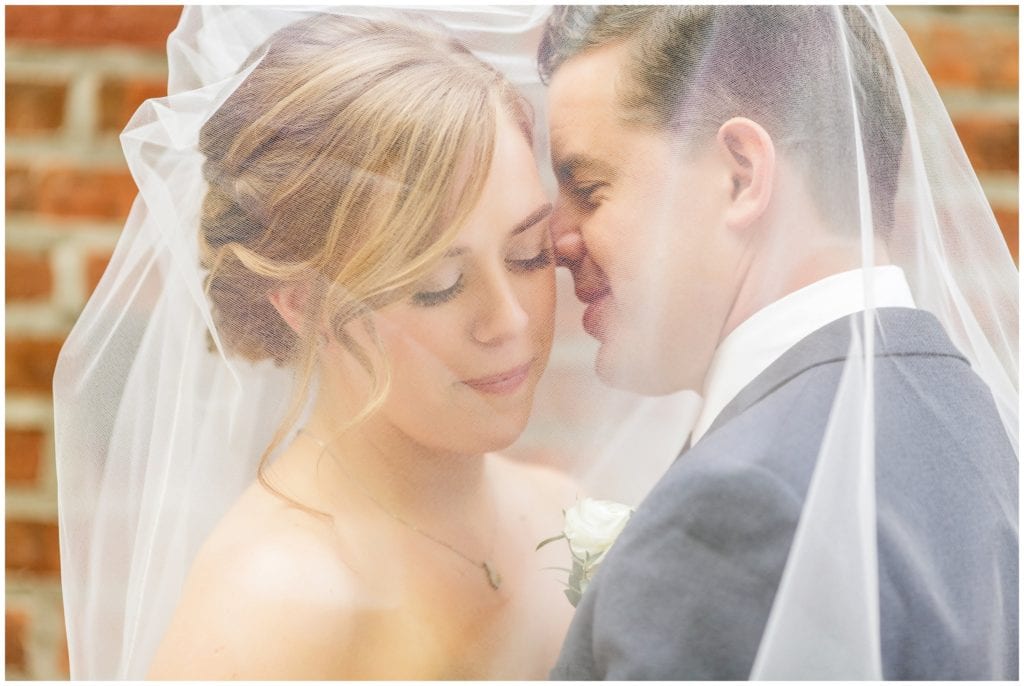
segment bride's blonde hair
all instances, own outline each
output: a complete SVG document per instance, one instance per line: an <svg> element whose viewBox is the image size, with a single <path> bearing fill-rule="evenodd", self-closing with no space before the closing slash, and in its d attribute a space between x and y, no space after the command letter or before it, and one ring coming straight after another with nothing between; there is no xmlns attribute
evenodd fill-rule
<svg viewBox="0 0 1024 686"><path fill-rule="evenodd" d="M285 420L260 461L259 478L267 487L263 466L297 419L316 367L319 336L328 335L341 342L370 374L373 391L360 419L382 402L388 390L387 368L373 368L370 355L344 330L347 324L360 318L374 341L376 337L365 313L402 298L443 257L478 198L491 161L499 111L506 111L530 140L533 126L529 106L501 74L472 55L467 48L425 19L417 17L415 29L406 22L318 14L277 31L242 68L252 71L200 130L200 151L207 157L203 170L208 187L201 215L200 250L216 329L216 343L224 351L254 361L267 359L296 368L296 390ZM301 292L301 327L294 331L273 307L269 296L285 285Z"/></svg>

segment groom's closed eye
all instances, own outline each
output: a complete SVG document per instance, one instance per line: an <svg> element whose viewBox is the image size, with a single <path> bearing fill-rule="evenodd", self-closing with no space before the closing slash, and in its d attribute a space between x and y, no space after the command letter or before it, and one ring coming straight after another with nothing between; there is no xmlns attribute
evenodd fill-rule
<svg viewBox="0 0 1024 686"><path fill-rule="evenodd" d="M570 192L582 208L587 209L594 209L599 203L598 199L596 195L598 191L607 186L609 184L602 182L597 182L582 185L570 188Z"/></svg>
<svg viewBox="0 0 1024 686"><path fill-rule="evenodd" d="M586 211L593 211L600 204L599 191L609 185L613 178L614 172L613 168L605 162L580 154L559 159L555 166L556 177L562 190L571 197L579 209Z"/></svg>

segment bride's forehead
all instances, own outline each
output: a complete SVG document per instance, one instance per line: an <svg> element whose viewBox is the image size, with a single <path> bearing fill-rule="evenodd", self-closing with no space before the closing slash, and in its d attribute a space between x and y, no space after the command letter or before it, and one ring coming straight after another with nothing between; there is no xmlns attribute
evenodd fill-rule
<svg viewBox="0 0 1024 686"><path fill-rule="evenodd" d="M497 127L493 153L490 166L476 202L469 212L466 224L467 228L478 225L493 226L503 233L511 230L548 200L541 184L536 159L529 143L519 129L506 121Z"/></svg>
<svg viewBox="0 0 1024 686"><path fill-rule="evenodd" d="M469 253L495 245L502 246L524 240L530 240L539 230L543 230L544 224L554 207L543 194L539 198L532 201L526 196L521 197L515 204L496 211L492 214L479 216L475 221L468 222L459 232L450 250L446 251L446 256L451 257Z"/></svg>

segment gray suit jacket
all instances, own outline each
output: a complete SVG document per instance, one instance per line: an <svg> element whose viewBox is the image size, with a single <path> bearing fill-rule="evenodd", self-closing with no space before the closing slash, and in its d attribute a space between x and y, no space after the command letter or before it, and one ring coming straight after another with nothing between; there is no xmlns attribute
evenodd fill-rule
<svg viewBox="0 0 1024 686"><path fill-rule="evenodd" d="M578 608L552 677L556 679L747 679L788 554L849 343L849 320L844 317L813 333L784 354L735 398L697 445L680 456L640 506L601 566ZM1017 679L1018 668L1018 463L987 389L932 315L916 309L888 308L877 311L883 333L876 336L876 466L883 673L887 679Z"/></svg>

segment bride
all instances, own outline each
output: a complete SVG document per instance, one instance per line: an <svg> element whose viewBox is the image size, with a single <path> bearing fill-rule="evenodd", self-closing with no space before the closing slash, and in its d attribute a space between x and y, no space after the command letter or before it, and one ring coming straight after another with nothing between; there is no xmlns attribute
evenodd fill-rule
<svg viewBox="0 0 1024 686"><path fill-rule="evenodd" d="M149 365L137 355L130 371L107 372L127 389L142 378L177 374L173 413L153 409L153 424L143 424L127 393L117 408L108 453L119 450L117 426L129 423L134 469L159 472L155 454L167 456L164 468L189 475L149 482L108 511L110 501L75 502L90 490L69 467L61 469L62 489L77 491L62 510L69 568L87 568L86 581L65 577L69 613L73 663L80 675L191 679L517 679L546 677L572 614L553 566L564 565L562 549L534 547L562 527L561 509L574 500L576 489L561 473L511 460L499 454L522 434L552 345L556 278L547 221L551 209L531 152L533 122L529 105L505 77L430 24L317 14L278 30L243 66L228 96L218 95L195 140L205 182L197 208L199 283L179 290L200 312L168 317L162 334L152 324L167 305L181 262L161 271L160 286L134 289L150 293L150 324L138 343L160 351ZM222 499L234 487L215 470L238 459L237 446L273 430L249 476L251 481L222 517L194 495ZM189 195L149 193L143 173L144 227L180 212ZM92 506L115 530L89 541L74 518ZM94 369L72 343L62 359L59 380ZM251 403L278 404L275 426L244 426ZM282 368L292 371L295 388L285 408L279 385L247 386L255 375L278 380ZM145 553L140 540L177 506L181 519ZM197 449L173 450L185 434L221 447L182 467ZM88 408L70 408L58 391L58 424L88 423ZM188 360L200 325L208 338L199 360L171 373L170 357ZM192 561L180 578L160 569L179 557ZM126 589L122 619L102 600ZM139 528L116 533L129 513L140 521ZM120 651L100 643L104 634L125 641ZM190 548L203 522L218 523ZM187 403L197 430L177 411ZM111 573L124 558L143 563ZM109 463L99 490L112 489Z"/></svg>
<svg viewBox="0 0 1024 686"><path fill-rule="evenodd" d="M245 83L205 125L200 138L210 184L201 227L211 272L207 281L223 342L237 354L314 367L320 386L310 416L294 441L230 511L201 550L150 674L161 678L523 678L543 676L553 660L569 614L556 581L532 549L561 523L558 503L571 502L572 492L553 473L521 466L492 453L511 444L527 424L534 388L546 364L553 334L554 268L546 219L551 207L541 186L530 146L532 123L520 98L498 75L453 42L400 24L317 16L281 30ZM255 208L271 219L257 229L237 216Z"/></svg>

